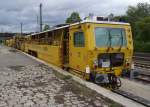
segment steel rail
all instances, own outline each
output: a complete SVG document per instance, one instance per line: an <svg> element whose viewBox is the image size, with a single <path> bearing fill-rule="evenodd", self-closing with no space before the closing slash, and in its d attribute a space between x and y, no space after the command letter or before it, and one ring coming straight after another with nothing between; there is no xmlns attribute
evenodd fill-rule
<svg viewBox="0 0 150 107"><path fill-rule="evenodd" d="M143 98L135 95L131 93L121 90L117 89L118 90L112 90L112 92L116 93L127 98L136 102L147 107L150 107L150 101Z"/></svg>

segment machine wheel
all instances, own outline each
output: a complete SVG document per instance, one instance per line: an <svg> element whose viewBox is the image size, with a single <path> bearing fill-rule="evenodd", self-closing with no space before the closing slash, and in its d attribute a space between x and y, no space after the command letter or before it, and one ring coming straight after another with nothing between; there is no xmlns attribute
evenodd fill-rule
<svg viewBox="0 0 150 107"><path fill-rule="evenodd" d="M116 89L120 87L121 87L121 82L120 78L117 77L113 74L109 74L109 78L108 76L109 80L109 85L111 89Z"/></svg>
<svg viewBox="0 0 150 107"><path fill-rule="evenodd" d="M95 74L94 73L90 73L90 81L95 83Z"/></svg>
<svg viewBox="0 0 150 107"><path fill-rule="evenodd" d="M121 83L122 85L120 78L117 78L117 87L121 87Z"/></svg>

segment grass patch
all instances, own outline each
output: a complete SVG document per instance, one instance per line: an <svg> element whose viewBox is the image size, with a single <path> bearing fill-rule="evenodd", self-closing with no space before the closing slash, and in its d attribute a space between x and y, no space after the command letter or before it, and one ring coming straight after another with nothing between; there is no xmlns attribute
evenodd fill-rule
<svg viewBox="0 0 150 107"><path fill-rule="evenodd" d="M11 49L8 51L16 53L17 52L19 52L15 49Z"/></svg>
<svg viewBox="0 0 150 107"><path fill-rule="evenodd" d="M72 78L72 76L68 75L67 75L62 78L65 80L73 79Z"/></svg>
<svg viewBox="0 0 150 107"><path fill-rule="evenodd" d="M114 102L108 107L123 107L119 104Z"/></svg>
<svg viewBox="0 0 150 107"><path fill-rule="evenodd" d="M24 66L20 65L17 65L13 66L9 66L7 67L15 71L21 71Z"/></svg>
<svg viewBox="0 0 150 107"><path fill-rule="evenodd" d="M59 71L54 71L54 74L59 78L64 80L68 80L72 79L72 76L68 75L64 75L58 72Z"/></svg>

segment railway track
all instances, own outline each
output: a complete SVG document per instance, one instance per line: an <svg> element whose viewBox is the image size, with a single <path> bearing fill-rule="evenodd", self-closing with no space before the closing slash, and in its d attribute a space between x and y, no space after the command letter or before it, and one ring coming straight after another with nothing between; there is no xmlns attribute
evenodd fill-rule
<svg viewBox="0 0 150 107"><path fill-rule="evenodd" d="M142 83L150 84L150 53L135 53L133 57L134 63L137 70L140 71L139 74L140 75L134 78L138 81L144 82Z"/></svg>
<svg viewBox="0 0 150 107"><path fill-rule="evenodd" d="M112 90L112 92L113 92L120 95L125 97L138 103L147 107L150 107L150 101L147 100L141 97L135 95L131 93L121 90L117 89L118 90Z"/></svg>
<svg viewBox="0 0 150 107"><path fill-rule="evenodd" d="M142 68L150 69L150 53L135 53L133 57L134 62L135 66L139 68L139 67Z"/></svg>
<svg viewBox="0 0 150 107"><path fill-rule="evenodd" d="M134 78L135 80L140 81L143 83L148 84L150 84L150 72L144 72L140 71L138 76Z"/></svg>
<svg viewBox="0 0 150 107"><path fill-rule="evenodd" d="M150 70L150 62L146 61L148 62L143 61L135 60L134 59L134 63L137 68L141 68L145 69Z"/></svg>

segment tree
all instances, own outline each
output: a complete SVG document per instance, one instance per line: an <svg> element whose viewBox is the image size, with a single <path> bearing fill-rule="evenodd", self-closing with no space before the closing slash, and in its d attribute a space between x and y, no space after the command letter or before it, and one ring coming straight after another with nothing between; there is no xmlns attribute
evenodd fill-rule
<svg viewBox="0 0 150 107"><path fill-rule="evenodd" d="M113 19L115 21L124 22L128 22L128 17L125 15L121 15L123 16L114 16Z"/></svg>
<svg viewBox="0 0 150 107"><path fill-rule="evenodd" d="M131 23L132 28L134 37L137 38L136 36L137 36L139 32L138 33L138 29L136 25L136 22L141 21L143 18L148 17L150 16L150 4L146 3L138 3L137 6L129 6L127 12L126 11L127 16L127 20L130 24Z"/></svg>
<svg viewBox="0 0 150 107"><path fill-rule="evenodd" d="M66 23L73 23L81 21L81 19L78 12L74 12L66 19Z"/></svg>
<svg viewBox="0 0 150 107"><path fill-rule="evenodd" d="M114 16L114 14L112 13L108 15L108 18L111 22L113 20Z"/></svg>
<svg viewBox="0 0 150 107"><path fill-rule="evenodd" d="M136 25L135 23L137 30L137 35L138 33L137 38L139 41L149 42L150 40L150 17L147 17L143 19L137 22L136 21Z"/></svg>
<svg viewBox="0 0 150 107"><path fill-rule="evenodd" d="M134 6L129 6L128 11L127 9L127 14L128 22L131 23L133 33L134 37L134 43L135 51L146 52L150 52L150 41L149 43L150 39L150 4L146 3L139 3L137 6L133 7Z"/></svg>
<svg viewBox="0 0 150 107"><path fill-rule="evenodd" d="M138 20L141 20L142 18L150 16L150 4L146 3L138 3L137 6L133 7L135 6L129 6L127 11L127 15L129 19L129 21L134 23L135 22Z"/></svg>
<svg viewBox="0 0 150 107"><path fill-rule="evenodd" d="M43 31L49 30L50 29L49 25L46 24L44 27Z"/></svg>

